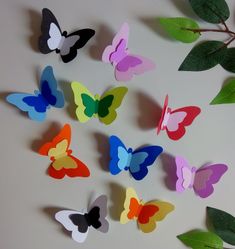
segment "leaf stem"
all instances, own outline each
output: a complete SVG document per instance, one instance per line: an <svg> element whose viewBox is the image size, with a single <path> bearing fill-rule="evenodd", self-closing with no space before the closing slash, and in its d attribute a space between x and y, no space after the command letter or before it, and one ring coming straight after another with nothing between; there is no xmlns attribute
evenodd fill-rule
<svg viewBox="0 0 235 249"><path fill-rule="evenodd" d="M224 33L231 34L235 36L235 32L232 31L226 28L225 30L217 29L196 29L184 28L184 30L186 30L191 31L195 33L210 32L215 32Z"/></svg>

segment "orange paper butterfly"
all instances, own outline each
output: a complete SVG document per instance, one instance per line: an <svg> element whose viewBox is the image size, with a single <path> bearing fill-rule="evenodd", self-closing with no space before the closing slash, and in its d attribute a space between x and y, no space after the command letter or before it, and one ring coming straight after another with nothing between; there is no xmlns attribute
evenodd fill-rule
<svg viewBox="0 0 235 249"><path fill-rule="evenodd" d="M39 149L39 154L46 156L50 156L52 162L48 169L48 174L52 177L57 179L61 179L66 175L70 177L87 177L91 174L88 168L83 162L71 155L73 151L69 149L71 138L71 129L69 124L65 124L61 131L59 133L52 141L45 144Z"/></svg>
<svg viewBox="0 0 235 249"><path fill-rule="evenodd" d="M120 221L123 225L124 224L133 219L137 219L138 226L141 231L145 233L148 233L153 231L156 227L156 222L159 221L163 220L168 213L174 210L174 206L170 203L161 201L152 201L145 203L139 200L135 191L133 188L127 188L126 193L126 199L124 203L124 210L121 214Z"/></svg>

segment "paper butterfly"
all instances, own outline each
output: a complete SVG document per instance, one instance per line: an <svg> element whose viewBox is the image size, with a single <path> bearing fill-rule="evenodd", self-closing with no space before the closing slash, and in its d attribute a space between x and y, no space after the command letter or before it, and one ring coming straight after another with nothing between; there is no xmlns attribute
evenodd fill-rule
<svg viewBox="0 0 235 249"><path fill-rule="evenodd" d="M121 81L126 81L131 80L134 75L142 74L147 71L155 69L155 64L150 60L144 57L137 55L130 54L128 48L129 27L127 23L124 23L119 31L114 38L111 45L107 46L104 51L102 55L102 61L106 63L111 63L115 68L115 76L116 80Z"/></svg>
<svg viewBox="0 0 235 249"><path fill-rule="evenodd" d="M178 178L176 184L176 191L178 192L182 192L186 190L186 189L190 189L193 188L195 193L201 197L201 198L205 198L209 196L213 193L214 189L213 184L216 184L227 170L229 168L224 164L215 164L204 166L198 169L194 168L196 167L191 167L185 159L181 157L177 156L175 159L177 171L176 172Z"/></svg>
<svg viewBox="0 0 235 249"><path fill-rule="evenodd" d="M109 224L107 220L106 221L107 211L107 198L105 195L101 195L96 199L88 209L88 213L79 212L71 210L66 210L60 211L55 214L55 219L62 224L65 228L67 230L72 232L72 237L75 241L80 243L84 242L87 237L89 229L89 227L92 227L97 230L104 233L107 233L109 228Z"/></svg>
<svg viewBox="0 0 235 249"><path fill-rule="evenodd" d="M52 162L48 169L48 174L52 177L57 179L61 179L66 175L70 177L88 177L90 174L89 170L85 164L78 159L72 156L72 150L69 149L71 138L71 129L69 124L65 124L61 131L59 133L52 141L45 144L39 149L39 154L46 156L49 156Z"/></svg>
<svg viewBox="0 0 235 249"><path fill-rule="evenodd" d="M126 193L126 198L124 204L124 210L121 214L120 221L121 224L125 224L131 220L135 219L136 220L139 228L142 232L147 233L151 232L157 227L156 222L159 221L163 220L167 214L174 210L174 206L170 203L161 201L152 201L145 203L142 201L140 201L134 189L132 188L127 188Z"/></svg>
<svg viewBox="0 0 235 249"><path fill-rule="evenodd" d="M107 125L111 123L115 120L117 115L116 110L121 104L124 97L128 90L126 87L119 87L113 88L105 92L101 97L98 95L93 96L85 86L80 83L76 82L72 82L71 85L74 95L75 104L78 106L76 110L76 116L81 123L86 122L93 117L98 117L101 122Z"/></svg>
<svg viewBox="0 0 235 249"><path fill-rule="evenodd" d="M166 130L168 137L173 140L178 140L183 137L186 131L185 127L191 125L195 118L200 114L201 110L199 107L195 106L188 106L173 110L169 107L168 106L168 94L165 99L164 105L162 113L157 129L157 134L159 134L161 130Z"/></svg>
<svg viewBox="0 0 235 249"><path fill-rule="evenodd" d="M127 149L122 142L117 136L112 136L109 138L110 148L110 154L111 160L109 166L110 172L114 175L119 174L123 170L128 170L135 180L142 180L148 173L148 166L151 166L159 155L163 152L163 148L159 146L149 146L143 147L134 151L133 152L132 148Z"/></svg>
<svg viewBox="0 0 235 249"><path fill-rule="evenodd" d="M77 55L77 50L83 47L90 39L93 35L94 37L95 31L91 29L82 29L69 34L68 35L66 31L62 32L57 20L53 14L49 9L45 8L42 11L42 17L41 30L42 34L39 38L39 49L43 54L47 54L53 51L60 54L62 61L66 63L72 61Z"/></svg>
<svg viewBox="0 0 235 249"><path fill-rule="evenodd" d="M61 91L57 89L57 82L54 76L52 66L47 66L43 71L41 76L40 83L40 90L35 90L35 94L19 93L14 93L7 96L6 101L14 105L22 111L27 112L30 119L37 121L44 121L46 118L46 114L47 110L52 106L54 107L61 108L64 106L64 97Z"/></svg>

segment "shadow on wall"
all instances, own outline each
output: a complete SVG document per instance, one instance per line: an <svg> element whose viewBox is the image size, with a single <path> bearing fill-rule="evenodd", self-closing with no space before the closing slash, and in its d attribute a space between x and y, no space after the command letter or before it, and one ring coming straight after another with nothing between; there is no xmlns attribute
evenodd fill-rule
<svg viewBox="0 0 235 249"><path fill-rule="evenodd" d="M150 129L156 128L161 117L162 109L157 103L157 102L146 94L140 91L136 93L137 103L138 111L139 113L137 119L137 123L140 128L145 130Z"/></svg>

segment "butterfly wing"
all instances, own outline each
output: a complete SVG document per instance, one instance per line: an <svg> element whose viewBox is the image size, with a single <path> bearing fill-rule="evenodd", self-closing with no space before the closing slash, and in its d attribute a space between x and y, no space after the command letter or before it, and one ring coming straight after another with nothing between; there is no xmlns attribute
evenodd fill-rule
<svg viewBox="0 0 235 249"><path fill-rule="evenodd" d="M112 45L107 46L104 51L102 55L102 61L106 63L111 63L115 65L118 63L116 62L121 60L120 59L123 58L123 55L120 55L122 52L127 50L128 39L129 35L129 25L126 23L124 23L121 27L119 31L115 36L112 42ZM120 58L117 60L115 59L111 60L111 55L116 52L117 52L119 46L122 41L124 41L125 46L123 48L121 52L120 50L119 57Z"/></svg>
<svg viewBox="0 0 235 249"><path fill-rule="evenodd" d="M155 64L149 59L146 58L142 56L134 55L128 54L130 55L126 55L120 62L118 62L115 68L115 77L117 81L123 81L125 82L131 80L134 75L139 75L151 70L152 70L155 68Z"/></svg>
<svg viewBox="0 0 235 249"><path fill-rule="evenodd" d="M165 121L166 123L165 118L168 112L168 106L169 98L167 94L164 101L163 109L162 110L161 117L158 124L157 129L157 134L159 134L161 130L164 130L166 125L165 123Z"/></svg>
<svg viewBox="0 0 235 249"><path fill-rule="evenodd" d="M118 174L127 167L129 162L127 161L129 160L128 155L129 155L127 150L125 146L120 139L116 136L112 135L109 139L110 149L110 157L111 159L109 164L109 168L110 172L112 175L116 175Z"/></svg>
<svg viewBox="0 0 235 249"><path fill-rule="evenodd" d="M176 191L178 192L182 192L187 189L190 188L192 188L195 174L196 168L190 166L187 161L183 158L179 156L176 156L175 160L176 166L176 173L178 180L177 178L176 185Z"/></svg>
<svg viewBox="0 0 235 249"><path fill-rule="evenodd" d="M64 105L64 97L62 92L57 89L57 85L58 85L53 73L53 69L51 66L47 66L43 71L41 76L40 83L41 92L43 96L50 105L58 108L62 108Z"/></svg>
<svg viewBox="0 0 235 249"><path fill-rule="evenodd" d="M134 151L132 154L132 156L129 168L131 175L137 180L142 180L148 173L148 166L151 166L159 155L162 153L163 149L162 147L158 146L147 146Z"/></svg>
<svg viewBox="0 0 235 249"><path fill-rule="evenodd" d="M138 211L140 207L141 206L140 201L134 189L132 188L127 188L126 191L126 198L124 204L124 209L122 213L121 212L120 221L121 224L125 224L131 220L133 219L137 219L138 215Z"/></svg>
<svg viewBox="0 0 235 249"><path fill-rule="evenodd" d="M83 123L88 121L95 113L96 107L96 102L94 97L85 86L78 82L72 82L71 84L72 90L74 94L74 99L76 106L77 104L76 115L79 121Z"/></svg>
<svg viewBox="0 0 235 249"><path fill-rule="evenodd" d="M63 62L67 63L68 62L72 61L77 55L77 50L85 46L88 41L95 35L95 31L92 29L87 29L82 29L74 32L66 36L60 49L60 54Z"/></svg>
<svg viewBox="0 0 235 249"><path fill-rule="evenodd" d="M214 184L215 184L220 180L223 175L227 170L228 169L227 165L223 164L215 164L207 166L201 168L196 171L195 176L193 187L196 194L203 198L205 198L211 195L214 191L213 183Z"/></svg>
<svg viewBox="0 0 235 249"><path fill-rule="evenodd" d="M51 52L59 48L61 41L62 37L62 33L59 25L55 17L51 11L49 9L45 8L42 11L42 16L41 31L42 33L40 37L39 38L39 50L44 54L50 53Z"/></svg>
<svg viewBox="0 0 235 249"><path fill-rule="evenodd" d="M107 91L101 96L98 107L98 112L99 120L103 123L107 125L111 123L116 119L117 115L116 109L121 105L122 101L128 90L128 88L124 87L115 87L117 88L113 88Z"/></svg>
<svg viewBox="0 0 235 249"><path fill-rule="evenodd" d="M181 108L171 111L166 125L166 130L169 138L173 139L174 140L178 140L182 137L183 137L186 131L185 127L191 125L195 118L200 114L201 110L199 107L195 106L189 106Z"/></svg>
<svg viewBox="0 0 235 249"><path fill-rule="evenodd" d="M86 219L82 218L84 217L84 213L78 212L71 210L64 210L57 212L55 215L55 219L63 225L65 229L72 232L72 237L75 241L80 243L84 242L87 237L89 229L88 225L87 224Z"/></svg>
<svg viewBox="0 0 235 249"><path fill-rule="evenodd" d="M109 229L109 224L106 218L107 216L107 196L103 195L101 195L91 204L88 210L89 219L94 227L99 231L105 233L107 233ZM94 210L95 207L98 211L98 217L95 217L95 215L91 216L91 211Z"/></svg>
<svg viewBox="0 0 235 249"><path fill-rule="evenodd" d="M44 121L46 117L46 113L47 105L40 96L36 96L32 94L20 93L12 93L14 94L9 94L6 99L10 104L14 105L19 109L24 112L28 112L27 113L30 119L37 121Z"/></svg>
<svg viewBox="0 0 235 249"><path fill-rule="evenodd" d="M157 221L161 221L165 218L167 214L174 210L174 206L170 203L161 201L151 201L144 204L139 214L138 219L138 226L142 232L147 233L152 232L156 227L156 223Z"/></svg>

